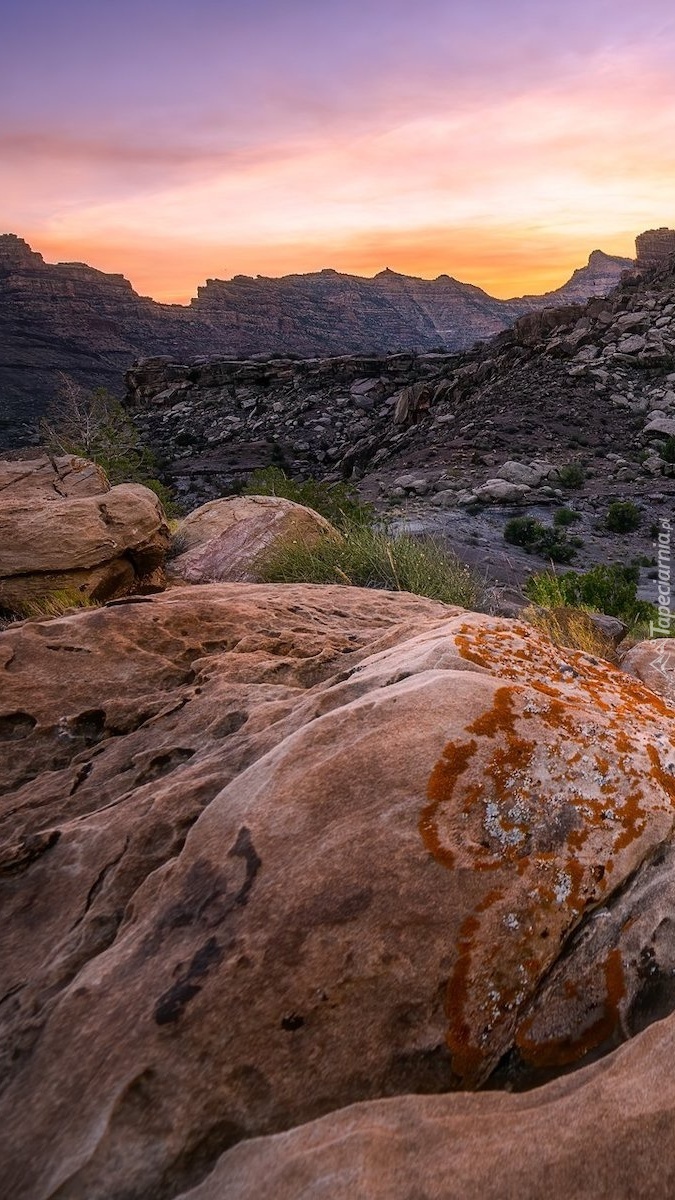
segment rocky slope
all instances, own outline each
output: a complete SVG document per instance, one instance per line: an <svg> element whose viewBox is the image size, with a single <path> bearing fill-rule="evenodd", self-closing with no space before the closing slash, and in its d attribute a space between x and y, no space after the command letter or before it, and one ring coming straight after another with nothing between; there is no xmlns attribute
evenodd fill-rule
<svg viewBox="0 0 675 1200"><path fill-rule="evenodd" d="M3 406L0 416L0 449L18 446L33 436L36 419L58 389L60 371L89 388L104 386L121 392L123 371L137 358L160 354L183 361L196 355L286 353L315 356L347 352L392 351L399 348L465 347L511 325L516 317L559 296L607 292L630 261L596 253L558 293L509 301L496 300L479 289L444 276L434 281L413 279L386 271L370 280L329 271L274 279L239 277L227 282L211 279L189 306L163 305L137 295L123 276L106 274L79 263L48 264L19 237L3 234L0 238L0 384Z"/></svg>
<svg viewBox="0 0 675 1200"><path fill-rule="evenodd" d="M308 360L274 359L244 362L229 359L185 365L157 360L143 362L129 372L127 401L148 442L166 464L167 475L190 507L228 491L254 467L281 462L291 474L357 478L365 495L420 526L436 529L454 539L460 549L504 575L509 573L494 547L503 545L504 505L528 505L541 517L551 505L572 504L582 519L577 531L585 543L578 555L579 565L625 555L653 557L653 527L671 512L675 467L663 458L666 439L675 433L675 269L668 255L662 262L630 274L609 297L525 315L508 331L464 354L407 354ZM610 544L601 527L609 502L629 498L640 506L644 518L636 536ZM523 552L508 550L516 578L533 563ZM576 484L565 485L559 475L573 463L582 469Z"/></svg>
<svg viewBox="0 0 675 1200"><path fill-rule="evenodd" d="M557 649L527 626L402 595L344 588L232 584L181 588L50 621L19 623L0 635L0 816L3 929L0 1130L4 1188L16 1200L165 1200L201 1185L200 1196L411 1196L412 1137L429 1151L424 1180L444 1164L430 1195L515 1195L526 1177L568 1180L583 1168L558 1146L561 1128L577 1152L591 1132L608 1180L621 1159L603 1157L612 1129L635 1137L637 1113L654 1160L645 1178L660 1181L672 1156L658 1114L673 1108L665 1072L673 1017L586 1072L523 1096L411 1096L491 1085L528 1086L602 1055L674 1010L673 807L675 800L675 711L637 679L588 655ZM321 1118L325 1121L269 1141L235 1144ZM400 1098L330 1116L344 1105ZM471 1155L462 1137L471 1122Z"/></svg>

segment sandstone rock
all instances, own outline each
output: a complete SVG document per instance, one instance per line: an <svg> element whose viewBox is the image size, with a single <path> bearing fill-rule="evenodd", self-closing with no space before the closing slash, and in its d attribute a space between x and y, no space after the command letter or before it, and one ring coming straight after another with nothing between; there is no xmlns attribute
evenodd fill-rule
<svg viewBox="0 0 675 1200"><path fill-rule="evenodd" d="M103 470L94 463L73 455L52 457L41 455L30 459L0 461L0 505L10 502L29 500L38 501L91 496L106 493L111 489Z"/></svg>
<svg viewBox="0 0 675 1200"><path fill-rule="evenodd" d="M42 498L0 502L0 608L19 613L25 604L47 597L55 591L76 591L95 600L104 600L130 590L137 580L149 575L160 566L169 543L169 534L161 504L153 492L138 484L123 484L115 487L101 495L46 500Z"/></svg>
<svg viewBox="0 0 675 1200"><path fill-rule="evenodd" d="M669 703L675 705L675 638L658 637L636 644L622 659L621 665L623 670L637 677L653 691L664 698Z"/></svg>
<svg viewBox="0 0 675 1200"><path fill-rule="evenodd" d="M167 575L171 579L194 583L226 581L253 581L257 578L256 564L262 555L290 541L300 541L307 545L314 544L327 535L336 537L340 536L331 524L311 509L282 498L267 496L243 496L213 501L194 511L181 521L177 531L178 537L188 548L168 564Z"/></svg>
<svg viewBox="0 0 675 1200"><path fill-rule="evenodd" d="M560 1079L536 1091L513 1096L491 1092L477 1095L408 1096L355 1105L283 1134L242 1143L224 1154L211 1174L199 1186L182 1193L176 1200L255 1200L266 1194L281 1200L330 1196L330 1200L351 1200L355 1196L376 1200L409 1200L416 1196L445 1200L530 1200L552 1194L570 1200L627 1200L636 1196L670 1200L675 1186L675 1167L670 1142L664 1133L675 1122L675 1087L671 1066L675 1052L675 1021L672 1017L647 1031L611 1059Z"/></svg>
<svg viewBox="0 0 675 1200"><path fill-rule="evenodd" d="M216 585L169 591L47 624L31 621L0 636L0 662L5 665L0 728L11 750L2 767L7 803L3 864L5 1089L0 1104L5 1189L16 1199L171 1195L195 1185L232 1141L309 1120L352 1101L481 1083L511 1051L528 1063L570 1061L592 1048L606 1049L631 1031L631 1013L644 1002L640 939L650 938L658 906L645 899L649 867L672 833L675 712L636 680L585 655L556 648L522 624L445 608L410 596L335 588ZM450 1111L521 1113L553 1119L530 1095L443 1098ZM564 979L576 984L595 965L591 1012L581 1011ZM613 944L647 913L637 942ZM579 1086L574 1077L552 1085L554 1097ZM482 1171L491 1140L486 1136L472 1169ZM234 1170L225 1186L228 1199L244 1183ZM269 1181L256 1194L284 1195ZM233 1154L256 1156L260 1142ZM305 1147L301 1171L312 1169Z"/></svg>

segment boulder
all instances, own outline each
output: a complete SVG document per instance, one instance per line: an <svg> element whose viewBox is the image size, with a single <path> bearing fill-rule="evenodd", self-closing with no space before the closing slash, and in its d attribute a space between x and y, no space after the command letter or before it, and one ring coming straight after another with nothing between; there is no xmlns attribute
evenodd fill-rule
<svg viewBox="0 0 675 1200"><path fill-rule="evenodd" d="M257 565L261 557L286 543L296 541L311 546L326 536L340 536L330 523L313 510L283 498L270 496L241 496L209 502L180 521L175 541L186 549L168 563L167 574L171 580L199 583L223 581L256 581Z"/></svg>
<svg viewBox="0 0 675 1200"><path fill-rule="evenodd" d="M74 455L56 456L41 455L36 458L0 461L0 504L11 502L54 500L100 495L109 491L110 486L103 470L96 464Z"/></svg>
<svg viewBox="0 0 675 1200"><path fill-rule="evenodd" d="M663 637L656 637L649 640L643 641L632 647L622 658L621 665L623 670L635 676L669 703L675 705L675 638Z"/></svg>
<svg viewBox="0 0 675 1200"><path fill-rule="evenodd" d="M610 1049L671 1002L643 967L649 944L665 981L674 943L669 928L675 713L633 677L580 653L555 647L522 623L455 610L416 597L358 589L221 584L134 598L56 621L25 623L0 635L0 735L9 749L0 768L6 799L2 864L4 956L0 962L4 1091L0 1100L0 1136L5 1188L15 1199L171 1195L196 1187L224 1150L242 1138L279 1131L356 1101L480 1085L512 1058L514 1070L551 1071ZM525 1111L531 1145L532 1095L433 1099L474 1113ZM479 1173L492 1150L487 1133L482 1154L469 1155L452 1135L436 1148ZM246 1184L235 1166L261 1147L242 1149L222 1194L231 1197ZM600 1100L585 1128L604 1128ZM304 1144L299 1173L316 1169ZM294 1195L267 1182L256 1194Z"/></svg>
<svg viewBox="0 0 675 1200"><path fill-rule="evenodd" d="M531 491L531 487L526 484L510 482L502 478L488 479L484 484L474 489L474 493L479 502L494 503L516 503L525 499Z"/></svg>
<svg viewBox="0 0 675 1200"><path fill-rule="evenodd" d="M669 437L675 436L675 418L663 416L659 416L650 420L644 427L644 432L660 434Z"/></svg>
<svg viewBox="0 0 675 1200"><path fill-rule="evenodd" d="M553 470L551 465L547 463L542 465L533 463L529 465L511 460L503 464L497 473L497 478L505 480L509 483L537 487Z"/></svg>
<svg viewBox="0 0 675 1200"><path fill-rule="evenodd" d="M169 544L169 533L161 504L153 492L139 484L122 484L100 494L45 499L39 492L36 498L0 500L0 608L20 613L29 605L47 598L55 592L69 592L100 601L128 592L160 567Z"/></svg>

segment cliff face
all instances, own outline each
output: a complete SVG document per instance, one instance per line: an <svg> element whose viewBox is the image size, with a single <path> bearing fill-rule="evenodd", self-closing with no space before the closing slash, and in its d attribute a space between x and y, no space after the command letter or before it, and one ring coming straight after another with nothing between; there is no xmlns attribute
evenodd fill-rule
<svg viewBox="0 0 675 1200"><path fill-rule="evenodd" d="M655 230L647 230L636 238L636 250L637 254L636 265L638 269L654 267L658 267L666 263L675 253L675 230L671 230L666 227L661 227Z"/></svg>
<svg viewBox="0 0 675 1200"><path fill-rule="evenodd" d="M18 445L27 440L27 433L59 388L61 371L88 387L106 386L120 393L123 372L139 354L160 353L181 356L212 350L213 336L179 306L164 306L137 295L124 276L103 273L81 263L48 264L21 239L4 234L0 239L0 447Z"/></svg>
<svg viewBox="0 0 675 1200"><path fill-rule="evenodd" d="M557 292L504 301L443 274L434 280L412 278L387 270L370 279L325 271L276 279L238 276L229 281L209 280L189 306L164 305L138 295L123 275L107 274L80 263L49 264L16 235L1 235L0 248L0 447L18 446L34 438L36 421L60 386L62 372L88 387L106 386L121 394L123 373L136 359L160 354L179 362L197 356L283 354L316 357L348 353L385 353L395 351L462 350L509 327L524 313L566 300L577 300L608 292L631 261L594 252L588 264Z"/></svg>

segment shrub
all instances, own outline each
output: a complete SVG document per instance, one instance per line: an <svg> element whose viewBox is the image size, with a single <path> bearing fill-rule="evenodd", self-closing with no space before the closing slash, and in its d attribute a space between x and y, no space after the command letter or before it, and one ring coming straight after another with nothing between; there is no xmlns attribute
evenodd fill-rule
<svg viewBox="0 0 675 1200"><path fill-rule="evenodd" d="M431 539L417 539L407 534L391 537L364 524L351 526L342 538L326 537L310 547L301 542L287 543L260 558L256 569L264 582L338 584L410 592L446 603L474 609L480 604L482 591L480 582L460 560Z"/></svg>
<svg viewBox="0 0 675 1200"><path fill-rule="evenodd" d="M611 532L626 533L636 530L641 523L641 513L638 507L631 501L616 501L609 505L605 520L605 528Z"/></svg>
<svg viewBox="0 0 675 1200"><path fill-rule="evenodd" d="M550 572L543 572L532 575L525 585L524 591L530 600L545 608L571 607L600 612L617 617L629 625L656 619L657 608L648 602L637 600L637 589L639 578L639 567L619 564L600 564L583 573L570 571L560 575Z"/></svg>
<svg viewBox="0 0 675 1200"><path fill-rule="evenodd" d="M666 463L675 464L675 437L670 435L660 448L660 456Z"/></svg>
<svg viewBox="0 0 675 1200"><path fill-rule="evenodd" d="M367 526L373 523L374 511L371 505L362 503L355 486L345 483L330 484L311 479L301 482L290 479L280 467L271 466L253 472L243 490L243 494L279 496L313 509L337 527L344 530L353 526Z"/></svg>
<svg viewBox="0 0 675 1200"><path fill-rule="evenodd" d="M533 549L545 527L540 521L533 517L528 515L511 518L506 524L504 530L504 539L511 544L517 545L527 549Z"/></svg>
<svg viewBox="0 0 675 1200"><path fill-rule="evenodd" d="M577 462L573 462L562 466L558 470L559 480L563 486L570 489L582 486L586 478L586 474L585 470L581 464Z"/></svg>
<svg viewBox="0 0 675 1200"><path fill-rule="evenodd" d="M50 405L39 427L43 443L52 454L73 454L92 460L102 467L111 484L138 482L154 491L168 514L178 510L170 490L155 477L157 465L151 452L141 444L140 436L127 412L119 400L104 388L88 391L63 374L61 389L56 400Z"/></svg>
<svg viewBox="0 0 675 1200"><path fill-rule="evenodd" d="M534 552L555 562L568 563L574 558L577 548L583 544L581 539L569 537L560 531L544 525L535 518L530 516L514 517L508 521L504 529L504 537L507 542L523 547L529 552Z"/></svg>
<svg viewBox="0 0 675 1200"><path fill-rule="evenodd" d="M555 645L583 651L616 662L618 658L615 647L611 639L597 627L589 613L583 609L566 607L540 608L532 605L521 612L520 617L550 639Z"/></svg>
<svg viewBox="0 0 675 1200"><path fill-rule="evenodd" d="M539 555L555 562L567 564L575 557L577 551L583 544L583 540L576 537L570 537L554 529L543 527L543 532L537 543L536 550Z"/></svg>
<svg viewBox="0 0 675 1200"><path fill-rule="evenodd" d="M581 514L567 507L563 506L555 511L553 517L553 522L556 527L566 527L581 520Z"/></svg>

